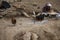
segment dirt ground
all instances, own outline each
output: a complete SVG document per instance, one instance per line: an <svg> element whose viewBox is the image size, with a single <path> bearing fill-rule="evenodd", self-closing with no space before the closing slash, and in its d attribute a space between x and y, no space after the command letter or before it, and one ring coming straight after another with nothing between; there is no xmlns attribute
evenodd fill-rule
<svg viewBox="0 0 60 40"><path fill-rule="evenodd" d="M8 19L6 18L0 19L0 40L14 40L14 36L19 33L22 32L27 32L28 31L33 32L39 35L40 37L40 39L38 40L60 40L60 20L43 20L42 22L38 21L37 20L34 24L34 20L30 19L31 18L19 17L21 18L16 18L17 22L15 26L12 25L11 20L12 19ZM45 33L46 33L46 34L45 35ZM52 37L51 38L51 36L52 36ZM15 38L15 40L16 40L16 39Z"/></svg>
<svg viewBox="0 0 60 40"><path fill-rule="evenodd" d="M15 26L13 26L13 24L11 23L11 19L10 18L2 18L2 19L0 19L0 40L22 40L20 39L21 36L18 36L26 32L31 32L31 33L34 33L38 35L38 39L37 40L60 40L60 19L59 20L46 19L42 21L36 21L31 18L26 18L26 17L16 17L17 22ZM16 6L17 5L17 7L19 7L20 8L20 6L23 8L25 8L26 11L27 12L27 14L30 14L30 10L32 12L33 9L34 11L39 12L42 11L42 7L44 7L45 4L46 4L47 2L51 2L53 6L53 8L57 9L60 12L60 0L43 0L41 1L41 0L39 0L37 1L37 0L22 0L21 4L17 2ZM18 13L18 15L22 13L19 12L18 8L12 7L12 8L8 9L6 11L4 10L4 12L0 12L1 14L8 14L8 17L9 15L14 15ZM5 0L10 2L11 0ZM14 0L12 0L13 2ZM15 5L15 3L13 3ZM36 6L34 6L35 4ZM19 5L21 5L19 6ZM18 11L16 12L16 11ZM18 4L18 5L17 4ZM13 6L13 5L12 5ZM17 36L17 37L16 37ZM23 38L23 37L22 38Z"/></svg>

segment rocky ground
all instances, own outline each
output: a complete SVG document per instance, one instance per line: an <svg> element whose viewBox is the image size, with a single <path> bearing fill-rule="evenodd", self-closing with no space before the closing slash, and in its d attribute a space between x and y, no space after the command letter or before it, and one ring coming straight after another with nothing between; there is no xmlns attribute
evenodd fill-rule
<svg viewBox="0 0 60 40"><path fill-rule="evenodd" d="M41 21L43 22L37 21L34 23L34 21L32 19L23 17L18 17L20 18L16 18L17 22L17 23L14 27L11 23L11 19L7 19L7 18L0 19L0 40L60 40L60 20L50 20L52 19L46 20Z"/></svg>
<svg viewBox="0 0 60 40"><path fill-rule="evenodd" d="M41 1L39 1L39 5L38 2L36 5L36 2L35 2L32 4L28 2L24 2L22 5L22 2L19 3L20 2L14 3L11 5L12 7L8 9L4 10L3 11L5 12L0 12L0 16L5 16L1 19L0 20L0 40L60 40L60 20L46 19L42 21L37 21L33 22L35 21L31 18L31 15L30 18L22 17L17 17L16 18L17 22L15 26L13 26L12 22L11 24L11 19L9 18L8 17L12 15L12 16L16 16L19 15L20 16L21 14L20 9L18 8L22 7L20 8L24 8L25 11L28 15L32 13L29 13L33 11L33 10L38 12L40 12L42 8L43 5L42 4L46 4L44 2L46 1L42 1L42 3L40 4ZM59 4L60 2L59 2L56 0L57 2L58 3L54 2L55 3L54 6L55 4L54 8L57 4L58 11L59 9L60 11L59 7L60 5ZM38 7L42 6L41 7L41 8ZM52 0L51 2L53 3ZM21 3L21 5L19 4ZM37 4L38 6L36 6ZM54 1L55 0L53 0L53 1ZM18 5L15 5L16 4ZM26 10L26 8L27 8L27 9ZM37 10L35 10L35 9L36 9Z"/></svg>

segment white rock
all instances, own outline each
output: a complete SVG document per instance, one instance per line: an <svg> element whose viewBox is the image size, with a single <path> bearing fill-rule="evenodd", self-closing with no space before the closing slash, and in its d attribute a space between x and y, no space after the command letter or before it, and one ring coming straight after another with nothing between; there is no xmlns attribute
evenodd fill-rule
<svg viewBox="0 0 60 40"><path fill-rule="evenodd" d="M38 40L38 35L34 33L30 32L25 32L27 33L23 36L23 40L32 40L30 39L34 40Z"/></svg>
<svg viewBox="0 0 60 40"><path fill-rule="evenodd" d="M24 40L30 40L31 36L31 33L30 32L26 32L26 33L23 37Z"/></svg>
<svg viewBox="0 0 60 40"><path fill-rule="evenodd" d="M38 40L38 35L34 33L32 33L32 40Z"/></svg>

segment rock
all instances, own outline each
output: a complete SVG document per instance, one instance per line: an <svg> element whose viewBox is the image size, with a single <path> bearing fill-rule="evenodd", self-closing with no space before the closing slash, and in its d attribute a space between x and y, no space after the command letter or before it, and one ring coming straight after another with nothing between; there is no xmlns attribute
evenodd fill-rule
<svg viewBox="0 0 60 40"><path fill-rule="evenodd" d="M30 32L26 32L26 33L23 37L24 40L38 40L38 35L34 33Z"/></svg>
<svg viewBox="0 0 60 40"><path fill-rule="evenodd" d="M23 11L22 10L22 14L27 17L31 17L27 14L29 13L27 13Z"/></svg>
<svg viewBox="0 0 60 40"><path fill-rule="evenodd" d="M31 33L30 32L26 32L24 36L23 37L24 40L30 40L31 38Z"/></svg>
<svg viewBox="0 0 60 40"><path fill-rule="evenodd" d="M32 40L38 40L38 35L34 33L32 33Z"/></svg>
<svg viewBox="0 0 60 40"><path fill-rule="evenodd" d="M23 35L24 37L25 32L19 32L21 33L17 33L13 38L15 40L23 40Z"/></svg>
<svg viewBox="0 0 60 40"><path fill-rule="evenodd" d="M16 2L11 5L16 8L20 8L21 7L21 3L20 2Z"/></svg>

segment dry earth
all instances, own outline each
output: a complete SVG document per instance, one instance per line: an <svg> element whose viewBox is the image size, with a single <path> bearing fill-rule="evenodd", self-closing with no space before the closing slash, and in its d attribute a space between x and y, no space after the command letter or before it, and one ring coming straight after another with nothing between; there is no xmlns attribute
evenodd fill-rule
<svg viewBox="0 0 60 40"><path fill-rule="evenodd" d="M26 40L27 39L27 40L60 40L60 20L52 20L52 19L51 20L49 19L49 20L44 20L44 21L40 22L39 21L36 21L34 25L34 21L31 19L30 18L18 17L16 18L17 19L17 24L14 26L11 24L11 19L9 19L9 18L7 19L7 18L2 18L2 19L0 19L0 40ZM60 3L60 0L42 0L43 1L39 0L38 2L37 0L26 0L26 1L25 0L22 0L22 2L16 4L20 4L21 3L21 6L22 8L25 8L26 11L27 11L28 14L31 14L29 12L33 10L35 11L41 11L42 10L42 8L45 5L45 3L50 2L53 4L53 8L55 8L60 11L60 4L59 3ZM20 14L19 10L16 9L16 8L12 7L11 9L7 9L6 11L1 13L1 14L7 14L11 16L13 14L14 15L17 14L17 13ZM33 38L30 37L30 35L28 36L28 34L31 34L33 36ZM26 36L28 36L28 37L25 37L25 34L26 34ZM34 6L35 3L37 6ZM19 5L17 7L20 7ZM17 10L18 12L15 11ZM15 5L15 3L13 3ZM39 9L38 7L40 7ZM29 32L31 32L29 33ZM33 35L34 34L34 36ZM35 35L35 34L37 34ZM38 36L36 37L36 36ZM38 37L38 39L37 38ZM8 1L8 0L7 0ZM24 6L25 6L25 7ZM38 9L37 8L38 8ZM34 37L35 36L35 37ZM29 37L30 37L30 38Z"/></svg>
<svg viewBox="0 0 60 40"><path fill-rule="evenodd" d="M0 40L23 40L21 39L22 38L20 37L24 38L22 37L23 36L22 34L26 33L26 32L29 33L29 32L34 33L38 35L38 39L32 39L35 40L60 40L60 20L45 20L41 22L36 21L34 25L34 21L32 19L23 17L19 17L21 18L16 18L17 20L17 24L14 26L12 25L10 20L12 19L8 19L6 18L0 19ZM18 35L22 35L21 37ZM17 37L16 38L16 36L17 36ZM28 39L27 38L27 40L28 40Z"/></svg>

